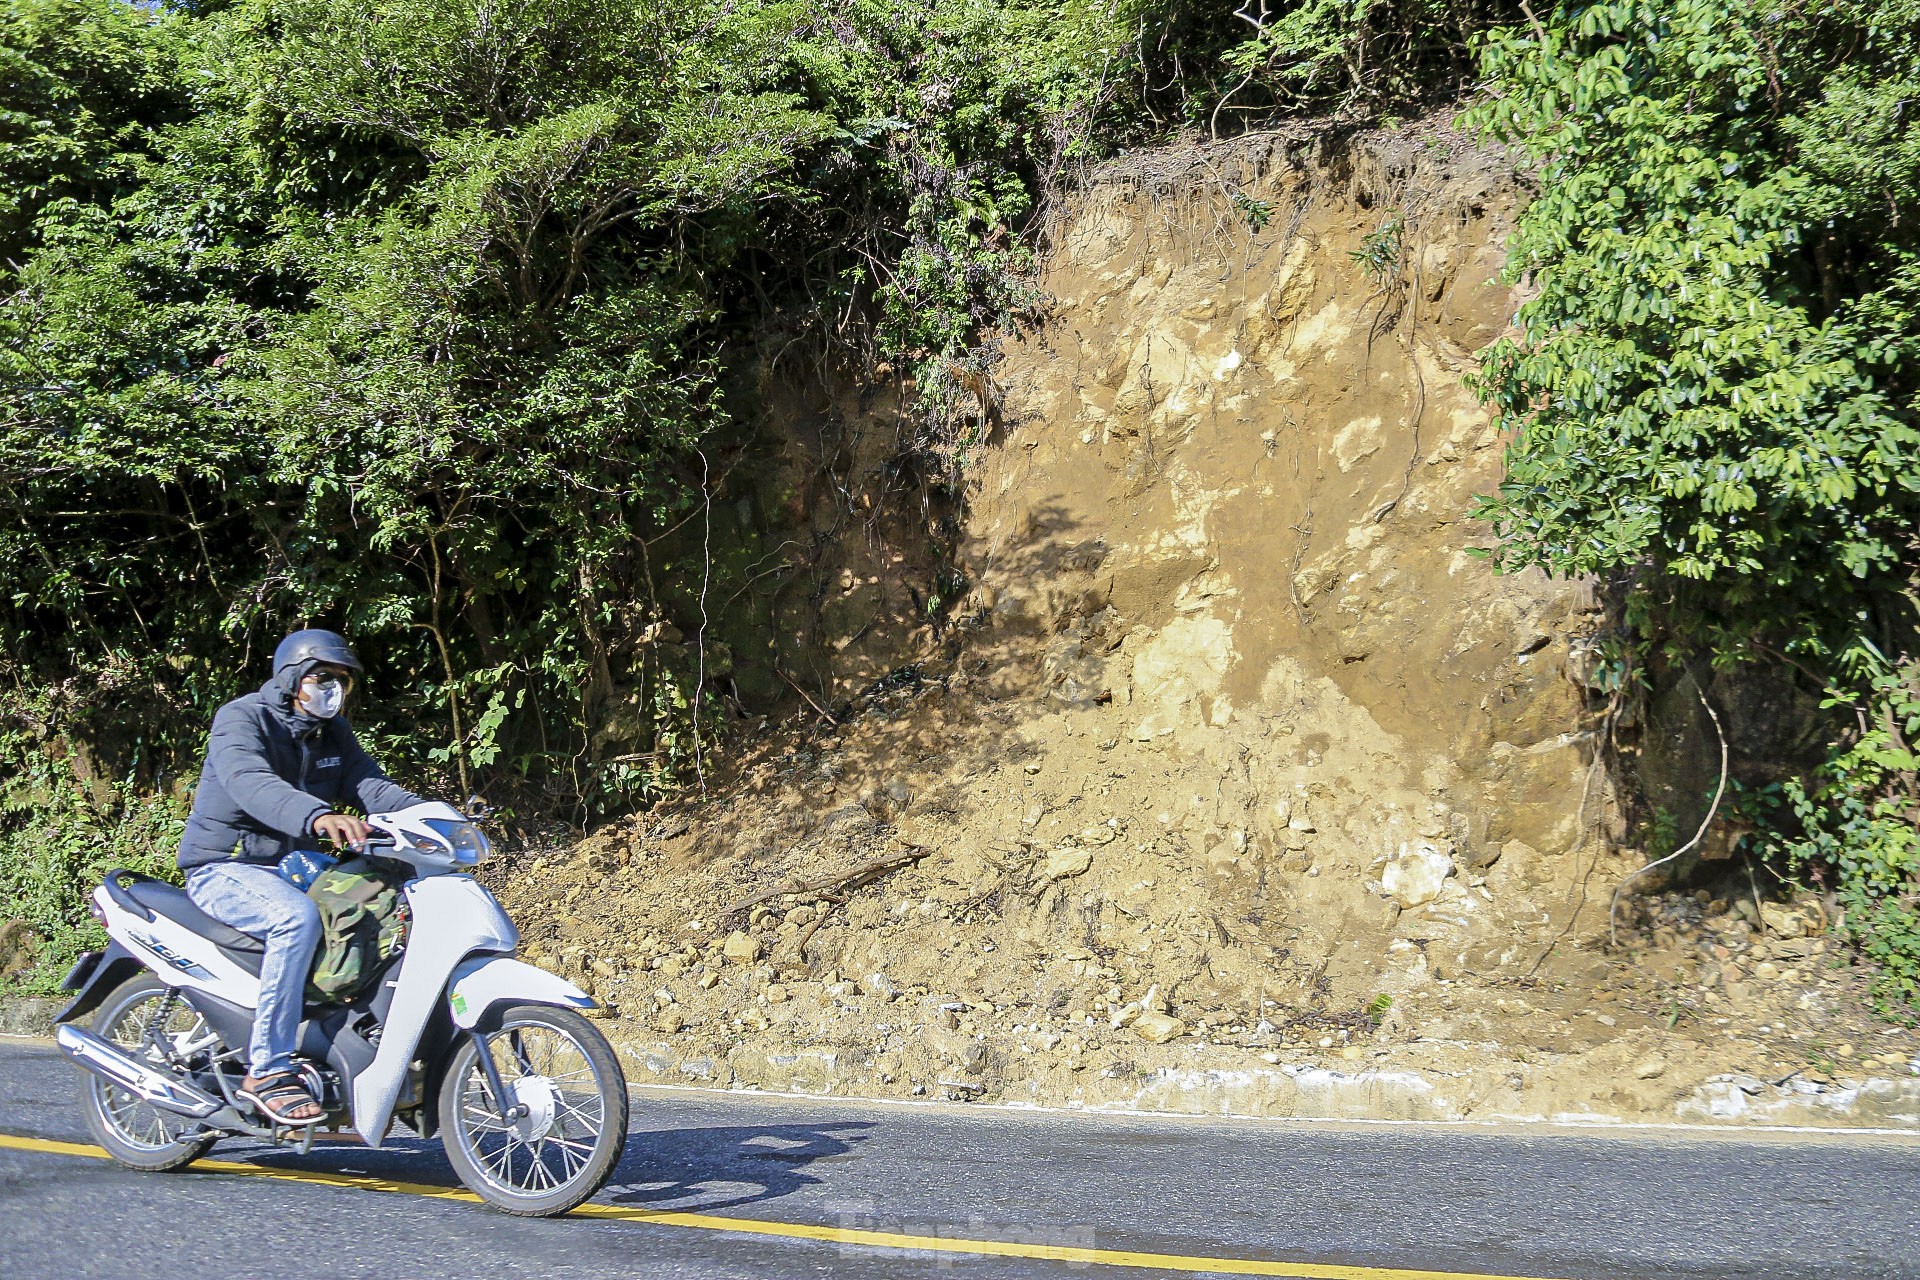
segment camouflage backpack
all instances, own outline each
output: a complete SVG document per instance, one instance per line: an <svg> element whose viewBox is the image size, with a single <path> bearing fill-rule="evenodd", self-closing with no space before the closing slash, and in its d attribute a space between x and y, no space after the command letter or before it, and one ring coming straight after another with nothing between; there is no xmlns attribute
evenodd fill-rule
<svg viewBox="0 0 1920 1280"><path fill-rule="evenodd" d="M412 876L411 868L390 858L350 857L318 873L307 892L319 908L322 930L305 995L309 1003L346 1003L368 989L386 963L404 949L410 917L402 887Z"/></svg>

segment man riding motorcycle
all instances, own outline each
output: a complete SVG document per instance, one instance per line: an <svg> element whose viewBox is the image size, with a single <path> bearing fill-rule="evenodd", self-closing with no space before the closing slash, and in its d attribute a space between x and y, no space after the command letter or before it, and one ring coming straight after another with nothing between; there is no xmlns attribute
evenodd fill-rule
<svg viewBox="0 0 1920 1280"><path fill-rule="evenodd" d="M178 855L188 895L208 915L266 943L249 1049L249 1072L237 1093L277 1124L299 1127L318 1123L325 1114L293 1069L293 1050L302 1015L303 990L322 929L318 909L277 867L284 857L318 838L358 848L369 833L365 822L338 809L350 804L368 813L402 809L422 800L389 780L361 746L341 710L363 668L343 638L333 631L309 629L291 633L275 648L272 676L259 690L224 704L214 717L206 759Z"/></svg>

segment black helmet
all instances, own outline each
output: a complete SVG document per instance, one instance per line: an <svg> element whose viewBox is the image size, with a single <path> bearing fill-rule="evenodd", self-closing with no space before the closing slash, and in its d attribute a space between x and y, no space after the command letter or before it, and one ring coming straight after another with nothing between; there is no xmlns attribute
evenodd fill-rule
<svg viewBox="0 0 1920 1280"><path fill-rule="evenodd" d="M321 629L306 629L289 634L277 646L273 656L273 669L276 677L289 669L315 663L327 663L343 667L357 674L364 674L364 668L342 636L335 632Z"/></svg>

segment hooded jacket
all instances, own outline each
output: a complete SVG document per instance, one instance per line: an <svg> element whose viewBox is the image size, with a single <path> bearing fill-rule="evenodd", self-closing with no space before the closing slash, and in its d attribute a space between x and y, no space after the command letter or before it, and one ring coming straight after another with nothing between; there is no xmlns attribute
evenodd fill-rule
<svg viewBox="0 0 1920 1280"><path fill-rule="evenodd" d="M183 871L222 859L271 866L297 847L311 847L314 820L349 802L372 814L421 803L421 799L388 779L361 746L344 714L322 720L296 710L293 700L301 680L318 664L311 662L288 668L254 692L224 704L213 719L206 759L177 857Z"/></svg>

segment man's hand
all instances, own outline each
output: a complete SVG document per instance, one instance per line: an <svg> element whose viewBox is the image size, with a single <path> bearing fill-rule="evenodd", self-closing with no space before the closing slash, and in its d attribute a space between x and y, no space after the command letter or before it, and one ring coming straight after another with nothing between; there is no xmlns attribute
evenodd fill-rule
<svg viewBox="0 0 1920 1280"><path fill-rule="evenodd" d="M329 813L314 819L312 825L314 834L332 841L338 845L358 849L363 845L370 831L368 825L362 820L345 814Z"/></svg>

